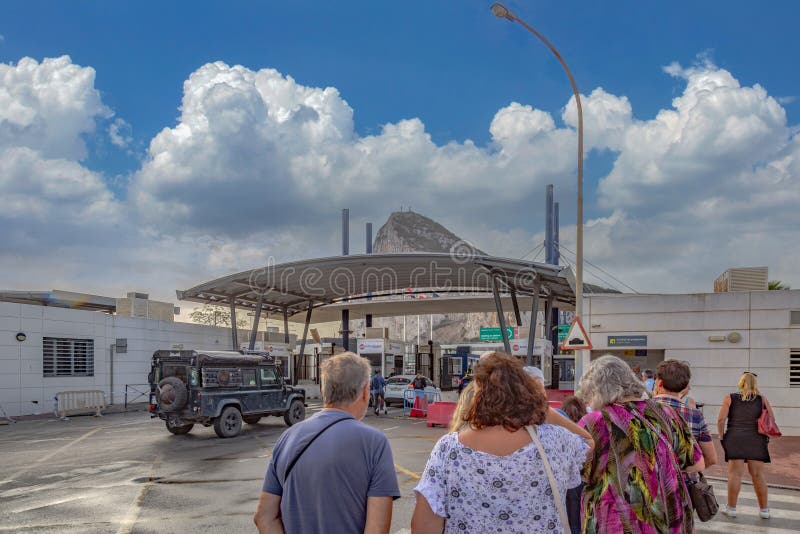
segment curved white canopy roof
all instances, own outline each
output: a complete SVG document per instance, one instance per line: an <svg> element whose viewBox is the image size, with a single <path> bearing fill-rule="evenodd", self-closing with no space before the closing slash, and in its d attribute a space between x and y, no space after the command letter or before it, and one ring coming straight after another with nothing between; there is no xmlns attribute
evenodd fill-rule
<svg viewBox="0 0 800 534"><path fill-rule="evenodd" d="M574 279L569 268L525 261L487 256L457 255L437 253L408 253L341 256L275 264L226 276L177 292L178 299L212 304L229 305L233 301L237 307L255 308L261 298L264 311L275 312L287 311L290 316L306 310L310 302L315 307L345 302L380 302L392 296L401 295L478 296L485 298L471 300L478 309L470 309L465 300L454 311L486 311L485 297L491 295L493 277L497 278L499 290L505 293L514 292L518 295L532 295L537 288L541 297L552 297L557 304L574 305ZM452 301L454 305L459 299L444 298L441 302ZM431 306L431 313L440 313L437 306Z"/></svg>

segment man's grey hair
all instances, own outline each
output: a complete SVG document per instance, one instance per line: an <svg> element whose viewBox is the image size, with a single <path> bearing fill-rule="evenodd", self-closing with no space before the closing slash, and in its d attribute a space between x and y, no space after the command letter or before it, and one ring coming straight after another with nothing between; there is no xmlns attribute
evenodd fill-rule
<svg viewBox="0 0 800 534"><path fill-rule="evenodd" d="M637 398L643 398L648 396L646 388L628 364L616 356L608 354L590 362L580 381L580 388L581 396L595 409L612 404L626 398L632 397Z"/></svg>
<svg viewBox="0 0 800 534"><path fill-rule="evenodd" d="M324 360L321 365L321 391L324 404L329 405L346 405L356 401L369 381L370 377L371 367L366 359L351 352L346 352Z"/></svg>

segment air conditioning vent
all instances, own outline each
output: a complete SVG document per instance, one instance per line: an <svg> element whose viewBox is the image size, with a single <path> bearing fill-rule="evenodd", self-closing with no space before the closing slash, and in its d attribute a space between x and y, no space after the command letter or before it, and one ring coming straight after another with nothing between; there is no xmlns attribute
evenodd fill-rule
<svg viewBox="0 0 800 534"><path fill-rule="evenodd" d="M789 377L791 387L800 387L800 349L792 349L790 353L790 370Z"/></svg>
<svg viewBox="0 0 800 534"><path fill-rule="evenodd" d="M76 339L43 337L43 377L77 376L88 377L94 376L94 339Z"/></svg>

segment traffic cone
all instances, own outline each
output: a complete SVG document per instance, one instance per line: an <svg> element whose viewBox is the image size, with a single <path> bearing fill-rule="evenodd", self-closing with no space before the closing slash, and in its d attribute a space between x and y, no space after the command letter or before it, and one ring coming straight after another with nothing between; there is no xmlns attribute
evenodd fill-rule
<svg viewBox="0 0 800 534"><path fill-rule="evenodd" d="M414 404L410 413L410 417L418 418L422 418L426 417L427 407L427 399L424 394L421 396L415 396Z"/></svg>

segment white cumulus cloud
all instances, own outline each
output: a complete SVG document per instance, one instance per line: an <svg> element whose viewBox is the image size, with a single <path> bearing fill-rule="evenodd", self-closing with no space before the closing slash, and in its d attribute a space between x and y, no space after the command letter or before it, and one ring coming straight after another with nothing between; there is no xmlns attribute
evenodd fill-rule
<svg viewBox="0 0 800 534"><path fill-rule="evenodd" d="M0 146L25 146L36 150L46 157L82 160L87 154L83 135L95 132L96 119L110 116L110 110L103 104L99 93L94 86L95 72L91 67L83 67L73 64L67 55L58 58L46 59L40 63L31 58L23 58L16 64L0 64Z"/></svg>
<svg viewBox="0 0 800 534"><path fill-rule="evenodd" d="M175 126L162 130L150 143L147 160L133 179L132 191L137 207L149 221L236 236L252 230L227 213L233 205L242 213L269 212L272 226L326 224L339 207L350 206L370 216L381 217L408 198L420 210L435 214L445 197L450 202L477 207L516 200L541 189L547 182L575 167L574 155L566 150L576 142L574 128L556 126L550 113L513 103L498 111L490 127L493 144L480 148L470 141L434 144L420 119L413 118L385 124L377 135L361 136L354 131L353 111L336 89L306 87L272 69L255 71L218 62L200 67L185 83L180 119ZM502 177L500 183L487 177Z"/></svg>
<svg viewBox="0 0 800 534"><path fill-rule="evenodd" d="M131 143L133 141L131 125L121 118L117 118L108 126L108 132L111 143L119 148L127 148Z"/></svg>
<svg viewBox="0 0 800 534"><path fill-rule="evenodd" d="M525 254L540 238L544 185L555 182L562 207L562 243L574 250L573 214L577 112L574 99L567 100L558 117L527 103L513 102L497 111L487 128L492 138L484 147L467 140L436 144L418 117L385 124L374 136L355 131L352 108L336 88L309 87L274 69L253 70L218 62L202 65L184 83L179 119L152 137L142 165L129 178L123 201L110 192L107 177L86 167L85 137L106 123L110 142L123 149L132 143L132 125L112 115L94 84L94 71L63 57L38 62L28 58L0 67L0 225L10 229L0 263L12 287L61 287L115 294L131 289L145 289L158 298L173 299L173 291L214 276L265 263L271 255L281 260L337 253L339 208L350 207L356 225L368 219L377 224L400 205L411 206L490 252L510 256ZM691 68L672 64L664 70L686 87L654 117L637 117L628 98L596 88L582 98L587 152L602 151L613 155L613 168L598 184L599 216L586 222L586 256L640 290L708 290L715 274L733 265L771 265L773 276L797 285L796 268L800 253L785 244L797 241L800 195L800 144L779 102L760 85L742 86L733 74L706 61ZM352 250L359 250L355 228Z"/></svg>

